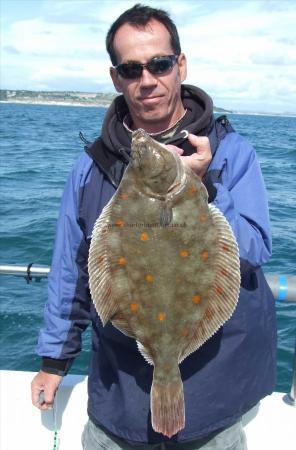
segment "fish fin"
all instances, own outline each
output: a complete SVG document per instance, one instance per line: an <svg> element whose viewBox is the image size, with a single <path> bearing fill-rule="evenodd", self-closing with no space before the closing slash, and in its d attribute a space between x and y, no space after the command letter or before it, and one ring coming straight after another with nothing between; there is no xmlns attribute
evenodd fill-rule
<svg viewBox="0 0 296 450"><path fill-rule="evenodd" d="M92 300L104 326L114 315L117 312L118 308L117 302L112 294L112 283L107 252L108 218L112 206L112 202L109 202L102 212L100 216L95 223L92 235L89 253L88 264L89 280L89 284Z"/></svg>
<svg viewBox="0 0 296 450"><path fill-rule="evenodd" d="M158 373L159 369L155 366L153 376L153 381L151 389L151 414L152 426L155 431L161 433L169 438L184 428L185 424L185 409L184 402L183 385L180 374L179 367L176 366L175 371L172 377L169 378L167 372L165 372L165 376L159 376ZM171 378L171 382L167 380Z"/></svg>
<svg viewBox="0 0 296 450"><path fill-rule="evenodd" d="M172 206L169 202L165 201L161 206L160 213L160 225L162 226L166 226L170 224L172 222L173 218L173 213Z"/></svg>
<svg viewBox="0 0 296 450"><path fill-rule="evenodd" d="M147 348L142 344L138 341L136 341L137 343L138 349L139 351L142 355L148 364L154 365L154 362L152 357Z"/></svg>
<svg viewBox="0 0 296 450"><path fill-rule="evenodd" d="M112 324L124 334L129 337L134 338L136 337L134 332L125 318L121 317L119 317L121 316L116 314L112 320Z"/></svg>
<svg viewBox="0 0 296 450"><path fill-rule="evenodd" d="M217 332L217 331L232 315L236 307L240 290L240 268L239 251L237 243L231 227L222 213L214 205L209 205L210 213L214 224L218 232L218 252L216 256L215 273L214 281L209 293L208 301L203 316L198 322L192 338L190 344L185 347L181 353L179 359L179 363L196 350Z"/></svg>

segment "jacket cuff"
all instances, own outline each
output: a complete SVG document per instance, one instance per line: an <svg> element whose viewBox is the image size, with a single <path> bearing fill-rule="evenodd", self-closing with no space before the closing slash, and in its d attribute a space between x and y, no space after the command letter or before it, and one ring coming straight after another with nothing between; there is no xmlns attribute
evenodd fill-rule
<svg viewBox="0 0 296 450"><path fill-rule="evenodd" d="M75 359L60 360L47 357L42 357L42 359L41 370L47 373L54 374L61 376L65 376L68 372L74 360Z"/></svg>

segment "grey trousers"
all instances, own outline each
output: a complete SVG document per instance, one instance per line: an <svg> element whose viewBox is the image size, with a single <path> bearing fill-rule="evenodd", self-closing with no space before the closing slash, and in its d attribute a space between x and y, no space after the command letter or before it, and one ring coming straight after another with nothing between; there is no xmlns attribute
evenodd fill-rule
<svg viewBox="0 0 296 450"><path fill-rule="evenodd" d="M82 444L83 450L140 450L226 450L247 450L247 445L246 438L241 421L237 422L233 425L221 431L206 438L191 441L187 441L180 443L175 443L165 442L160 444L130 443L122 439L108 433L96 426L89 420L84 429L82 436Z"/></svg>

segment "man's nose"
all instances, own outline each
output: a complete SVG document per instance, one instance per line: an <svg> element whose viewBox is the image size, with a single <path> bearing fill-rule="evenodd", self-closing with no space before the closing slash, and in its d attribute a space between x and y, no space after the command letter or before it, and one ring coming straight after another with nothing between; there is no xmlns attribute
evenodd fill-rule
<svg viewBox="0 0 296 450"><path fill-rule="evenodd" d="M156 85L157 83L157 79L155 75L151 74L147 69L148 68L144 67L142 73L140 82L141 86L141 87L145 87L145 88Z"/></svg>

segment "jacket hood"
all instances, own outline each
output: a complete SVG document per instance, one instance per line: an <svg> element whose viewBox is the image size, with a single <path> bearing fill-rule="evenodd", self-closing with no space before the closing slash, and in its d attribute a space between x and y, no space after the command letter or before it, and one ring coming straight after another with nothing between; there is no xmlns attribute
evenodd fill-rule
<svg viewBox="0 0 296 450"><path fill-rule="evenodd" d="M176 136L179 131L186 129L189 132L198 135L207 135L209 130L213 125L214 121L213 114L213 103L211 98L202 89L189 85L181 85L181 95L183 104L187 111L184 117L181 121L176 131ZM131 136L123 125L123 119L129 111L123 95L119 95L111 104L105 116L102 128L101 138L107 151L122 157L122 154L129 153L131 145ZM187 141L186 146L182 145L186 154L191 154L194 150ZM169 143L174 143L171 139Z"/></svg>

